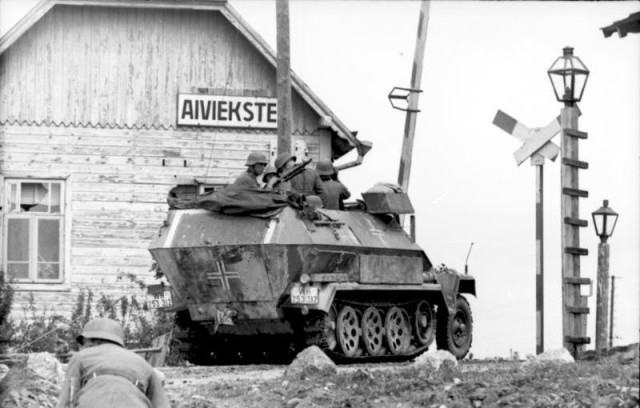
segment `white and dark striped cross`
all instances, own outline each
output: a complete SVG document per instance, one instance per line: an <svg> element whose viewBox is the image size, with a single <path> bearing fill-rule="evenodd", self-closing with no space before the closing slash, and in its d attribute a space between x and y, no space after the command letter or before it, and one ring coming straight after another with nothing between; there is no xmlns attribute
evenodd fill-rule
<svg viewBox="0 0 640 408"><path fill-rule="evenodd" d="M207 280L212 281L220 281L222 287L224 291L230 291L230 279L240 279L240 274L236 271L231 271L227 270L223 261L216 261L216 272L207 272L206 274Z"/></svg>
<svg viewBox="0 0 640 408"><path fill-rule="evenodd" d="M524 144L513 154L518 165L522 164L527 158L531 158L532 165L543 165L545 158L555 161L560 151L560 147L550 140L562 130L559 116L555 118L543 128L529 128L502 111L498 110L494 119L493 124L510 134Z"/></svg>

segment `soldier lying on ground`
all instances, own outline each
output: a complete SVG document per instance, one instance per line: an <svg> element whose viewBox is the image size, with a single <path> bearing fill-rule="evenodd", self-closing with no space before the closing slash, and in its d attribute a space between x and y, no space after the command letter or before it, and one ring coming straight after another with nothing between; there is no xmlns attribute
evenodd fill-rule
<svg viewBox="0 0 640 408"><path fill-rule="evenodd" d="M159 378L154 369L140 356L124 348L124 334L119 322L105 318L96 318L86 324L81 335L76 338L82 349L73 355L69 363L57 408L111 408L115 407L138 408L170 408L169 403Z"/></svg>

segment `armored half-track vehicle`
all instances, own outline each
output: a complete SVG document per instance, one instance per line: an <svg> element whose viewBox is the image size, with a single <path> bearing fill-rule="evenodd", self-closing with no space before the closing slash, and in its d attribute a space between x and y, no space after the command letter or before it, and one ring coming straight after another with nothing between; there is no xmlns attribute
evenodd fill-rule
<svg viewBox="0 0 640 408"><path fill-rule="evenodd" d="M472 276L458 273L445 267L435 268L427 255L399 225L398 214L414 212L405 193L363 193L364 201L344 211L285 205L270 216L233 215L197 208L170 211L167 221L150 247L151 254L170 283L180 331L182 349L187 359L196 364L209 364L270 355L286 356L309 345L318 345L336 360L353 361L404 359L417 355L428 348L435 339L438 348L447 349L460 359L466 355L472 343L472 317L470 307L463 294L475 294L475 281Z"/></svg>

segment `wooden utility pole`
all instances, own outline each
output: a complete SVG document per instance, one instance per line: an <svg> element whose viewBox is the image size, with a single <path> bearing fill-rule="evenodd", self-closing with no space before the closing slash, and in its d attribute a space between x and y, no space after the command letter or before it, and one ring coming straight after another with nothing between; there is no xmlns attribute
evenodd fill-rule
<svg viewBox="0 0 640 408"><path fill-rule="evenodd" d="M609 304L609 244L601 241L598 245L598 258L597 281L596 314L596 350L601 351L607 348L607 343L608 315L607 311Z"/></svg>
<svg viewBox="0 0 640 408"><path fill-rule="evenodd" d="M430 4L430 0L422 0L421 5L412 72L410 88L416 91L410 93L408 97L408 108L405 121L404 135L398 179L398 183L406 193L408 191L411 167L412 154L419 102L419 90L421 85L421 81L426 42Z"/></svg>
<svg viewBox="0 0 640 408"><path fill-rule="evenodd" d="M609 322L609 348L613 348L613 327L614 315L615 293L615 276L611 276L611 302Z"/></svg>
<svg viewBox="0 0 640 408"><path fill-rule="evenodd" d="M563 129L561 147L562 164L561 175L561 213L563 222L561 236L562 240L563 314L563 344L574 356L583 351L584 345L590 343L590 338L586 336L587 316L589 312L587 305L587 298L581 294L581 285L591 281L580 276L580 256L588 255L588 250L580 247L579 228L587 225L587 221L579 219L579 198L588 197L588 191L579 189L579 183L578 170L587 168L587 163L579 161L578 140L587 138L587 133L578 131L578 123L579 109L575 106L565 106L561 111L561 125Z"/></svg>
<svg viewBox="0 0 640 408"><path fill-rule="evenodd" d="M292 107L291 96L290 55L289 5L289 0L276 0L277 27L277 77L278 125L277 153L278 155L284 152L291 152Z"/></svg>

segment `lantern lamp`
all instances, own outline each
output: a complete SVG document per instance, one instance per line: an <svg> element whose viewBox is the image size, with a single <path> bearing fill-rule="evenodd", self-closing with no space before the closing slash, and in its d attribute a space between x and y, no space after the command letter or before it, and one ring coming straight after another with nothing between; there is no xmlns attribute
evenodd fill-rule
<svg viewBox="0 0 640 408"><path fill-rule="evenodd" d="M617 222L618 217L618 213L617 213L608 207L608 200L603 200L603 207L600 208L592 213L593 220L596 233L600 238L601 242L605 243L610 236L612 235Z"/></svg>
<svg viewBox="0 0 640 408"><path fill-rule="evenodd" d="M563 50L563 55L558 58L547 71L553 87L557 100L565 103L566 106L572 106L581 100L586 84L590 72L578 57L573 55L573 47L565 47Z"/></svg>

